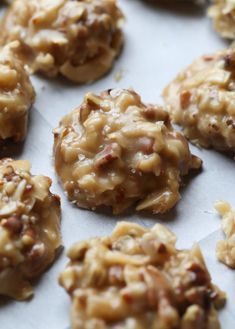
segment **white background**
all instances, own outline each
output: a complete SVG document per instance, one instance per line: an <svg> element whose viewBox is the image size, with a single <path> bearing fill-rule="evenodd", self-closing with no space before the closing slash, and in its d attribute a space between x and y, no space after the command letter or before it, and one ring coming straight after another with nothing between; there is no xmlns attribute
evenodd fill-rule
<svg viewBox="0 0 235 329"><path fill-rule="evenodd" d="M230 270L216 260L215 253L216 242L223 237L220 227L220 220L213 208L213 204L217 200L225 199L235 206L235 186L234 161L226 156L211 150L201 150L191 146L192 151L203 159L204 165L202 173L192 177L182 191L182 199L175 209L166 215L156 216L131 213L119 217L115 217L108 214L92 212L78 209L68 202L57 180L53 167L52 150L53 140L52 129L57 126L60 118L82 102L84 93L88 91L100 92L104 89L119 87L125 88L132 87L141 94L144 102L161 103L161 93L165 85L184 67L197 57L206 53L212 53L229 45L213 31L210 20L206 17L206 11L190 4L178 4L173 0L174 5L169 6L165 4L155 6L146 1L134 0L120 0L120 5L127 18L124 29L125 35L125 47L113 70L106 77L91 85L78 86L69 84L62 80L47 81L41 78L33 77L33 83L37 92L37 100L31 111L28 136L24 144L0 152L0 156L7 155L17 158L29 159L32 163L32 172L36 174L46 174L53 179L52 191L60 195L62 200L62 233L65 250L75 241L98 235L110 234L117 220L124 219L137 222L146 226L151 226L157 222L164 223L178 235L178 246L183 248L190 247L195 241L199 241L204 254L214 282L228 293L228 301L226 306L220 314L223 329L235 329L235 271ZM29 302L19 302L4 300L0 301L0 329L66 329L69 325L69 298L57 282L58 273L62 270L67 261L64 251L57 262L44 274L35 286L35 297ZM118 83L115 79L115 75L123 70L123 77Z"/></svg>

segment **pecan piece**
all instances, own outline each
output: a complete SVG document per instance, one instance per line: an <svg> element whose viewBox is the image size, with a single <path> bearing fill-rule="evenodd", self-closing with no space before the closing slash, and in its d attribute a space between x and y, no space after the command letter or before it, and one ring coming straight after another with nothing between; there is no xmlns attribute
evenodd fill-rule
<svg viewBox="0 0 235 329"><path fill-rule="evenodd" d="M225 69L230 70L231 70L235 69L235 53L231 53L233 54L229 54L224 57L224 63Z"/></svg>
<svg viewBox="0 0 235 329"><path fill-rule="evenodd" d="M193 273L194 275L193 281L198 284L206 284L209 280L209 276L206 270L200 265L196 263L192 263L187 269L189 271Z"/></svg>
<svg viewBox="0 0 235 329"><path fill-rule="evenodd" d="M121 153L121 149L119 145L116 143L112 143L112 144L105 146L105 148L99 153L97 155L95 162L95 167L97 168L101 168L106 165L110 163L119 158Z"/></svg>
<svg viewBox="0 0 235 329"><path fill-rule="evenodd" d="M23 224L19 216L14 215L2 221L2 226L7 229L12 233L14 234L19 233L21 232L23 228Z"/></svg>
<svg viewBox="0 0 235 329"><path fill-rule="evenodd" d="M180 95L180 103L182 108L185 109L189 106L191 95L192 94L188 91L183 91Z"/></svg>

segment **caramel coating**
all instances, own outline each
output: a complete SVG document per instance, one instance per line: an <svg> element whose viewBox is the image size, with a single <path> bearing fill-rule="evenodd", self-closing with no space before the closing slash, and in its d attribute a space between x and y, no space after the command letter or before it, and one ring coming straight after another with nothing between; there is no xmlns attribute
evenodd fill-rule
<svg viewBox="0 0 235 329"><path fill-rule="evenodd" d="M16 0L9 8L1 24L1 33L2 44L14 40L18 40L21 46L18 52L18 56L30 67L32 72L41 72L49 77L53 77L60 74L73 81L79 83L90 82L99 78L111 69L115 57L119 54L123 42L123 38L120 26L124 16L117 6L116 0Z"/></svg>
<svg viewBox="0 0 235 329"><path fill-rule="evenodd" d="M102 205L111 207L115 214L120 213L137 202L137 211L146 209L156 213L162 213L173 207L180 198L179 189L181 175L186 175L191 168L197 168L201 167L201 161L190 153L187 142L181 133L174 131L169 121L168 114L160 106L146 105L141 102L140 96L133 91L116 89L103 92L100 96L90 93L86 94L83 104L62 119L58 128L54 130L55 140L54 145L55 167L63 186L69 197L80 207L92 209Z"/></svg>
<svg viewBox="0 0 235 329"><path fill-rule="evenodd" d="M208 10L208 16L212 19L214 28L222 37L230 39L235 39L235 4L233 1L229 0L213 0L211 5Z"/></svg>
<svg viewBox="0 0 235 329"><path fill-rule="evenodd" d="M164 97L169 109L170 115L174 122L182 126L186 137L194 143L207 148L212 147L221 151L226 151L235 152L235 81L234 77L235 69L235 50L232 48L207 56L203 56L195 61L187 68L180 73L166 88L164 92Z"/></svg>
<svg viewBox="0 0 235 329"><path fill-rule="evenodd" d="M60 230L60 200L58 196L51 194L49 189L51 185L51 181L48 177L42 176L32 176L30 173L30 165L28 161L23 160L15 161L11 159L4 159L0 161L0 295L5 295L19 300L23 300L32 296L33 292L31 281L39 276L54 260L58 249L61 245Z"/></svg>
<svg viewBox="0 0 235 329"><path fill-rule="evenodd" d="M17 50L19 46L18 42L13 42L0 49L0 143L10 138L17 142L24 140L26 135L29 110L35 99L35 93L27 73L24 68L22 63L18 60L14 54Z"/></svg>
<svg viewBox="0 0 235 329"><path fill-rule="evenodd" d="M211 278L198 245L194 245L191 250L177 250L175 246L176 236L164 226L157 224L150 229L145 228L133 223L119 222L110 236L101 238L94 238L74 244L69 250L68 255L70 261L66 268L59 277L59 282L65 289L71 297L72 301L71 324L73 329L147 329L151 328L162 329L220 329L218 317L215 308L220 308L224 304L225 295L211 283Z"/></svg>

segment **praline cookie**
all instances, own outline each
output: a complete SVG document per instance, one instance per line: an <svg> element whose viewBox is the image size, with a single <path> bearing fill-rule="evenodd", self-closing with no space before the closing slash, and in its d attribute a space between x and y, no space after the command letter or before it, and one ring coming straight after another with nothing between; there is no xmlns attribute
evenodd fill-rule
<svg viewBox="0 0 235 329"><path fill-rule="evenodd" d="M13 42L0 49L0 143L10 138L17 142L24 140L27 132L27 127L29 110L35 99L35 93L27 72L24 68L23 64L18 60L14 53L16 52L19 46L18 42Z"/></svg>
<svg viewBox="0 0 235 329"><path fill-rule="evenodd" d="M27 63L33 72L41 72L50 77L60 74L73 81L79 83L89 82L99 78L110 70L114 60L120 52L123 41L123 36L120 26L124 16L114 0L16 0L9 8L3 19L1 26L1 37L2 43L8 42L14 40L18 40L21 46L16 54L26 63Z"/></svg>
<svg viewBox="0 0 235 329"><path fill-rule="evenodd" d="M11 159L4 159L0 161L0 295L5 295L19 300L23 300L32 296L33 292L31 281L36 278L45 271L50 264L54 261L58 249L61 245L60 228L60 200L58 196L52 194L49 189L51 185L51 181L48 177L31 175L29 162L23 160L15 161Z"/></svg>
<svg viewBox="0 0 235 329"><path fill-rule="evenodd" d="M190 169L201 167L201 161L190 153L188 143L181 133L174 130L170 123L168 113L158 106L144 104L138 94L131 90L116 89L103 92L99 95L87 93L81 105L62 119L58 128L54 130L55 139L54 144L55 167L68 197L80 207L91 209L101 206L111 207L114 213L120 213L132 205L137 205L136 210L148 210L154 213L162 213L173 207L180 198L179 189L182 176L187 175Z"/></svg>
<svg viewBox="0 0 235 329"><path fill-rule="evenodd" d="M221 151L226 151L235 152L235 74L235 52L234 48L230 48L223 51L210 55L203 56L195 61L187 68L180 73L166 88L164 92L164 97L170 113L170 115L174 122L182 126L186 137L196 144L206 147L212 147Z"/></svg>
<svg viewBox="0 0 235 329"><path fill-rule="evenodd" d="M152 328L171 329L175 328L184 329L220 329L219 321L216 309L222 306L224 301L224 294L212 284L211 278L198 245L194 245L190 250L179 250L175 248L176 239L175 235L159 223L149 230L134 223L120 222L109 237L95 238L74 244L67 253L70 260L69 264L59 277L59 281L71 297L72 301L71 321L72 329L119 329L123 328L134 329L147 329Z"/></svg>
<svg viewBox="0 0 235 329"><path fill-rule="evenodd" d="M228 0L213 0L213 4L209 7L208 12L208 16L212 19L214 28L222 37L230 39L235 39L235 5L234 1Z"/></svg>

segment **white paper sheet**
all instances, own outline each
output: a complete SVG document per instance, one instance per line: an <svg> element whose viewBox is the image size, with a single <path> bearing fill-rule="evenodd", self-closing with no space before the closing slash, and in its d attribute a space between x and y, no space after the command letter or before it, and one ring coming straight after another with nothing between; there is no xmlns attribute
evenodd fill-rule
<svg viewBox="0 0 235 329"><path fill-rule="evenodd" d="M52 191L62 196L62 233L65 249L77 240L84 239L97 235L109 235L118 220L123 219L137 222L143 225L150 226L157 222L164 223L178 235L178 247L191 247L194 241L199 240L214 282L228 293L228 303L220 315L223 329L235 329L235 272L229 269L217 261L215 255L215 244L223 235L220 229L220 219L213 209L213 205L216 200L225 199L235 206L235 188L234 161L226 156L211 150L200 150L191 146L192 151L204 160L204 167L202 172L191 179L182 191L182 199L175 209L166 215L156 216L133 213L118 217L78 209L68 202L53 170L52 152L53 138L52 129L57 126L60 118L82 102L84 93L88 91L100 92L104 89L119 87L123 88L132 87L140 94L145 102L160 103L162 89L180 70L201 54L212 53L229 45L213 31L211 24L204 11L190 4L180 4L172 0L174 5L170 7L165 4L155 6L144 0L120 0L120 5L126 15L127 19L124 29L125 33L125 46L123 52L111 73L99 81L91 85L78 86L69 84L61 80L48 81L37 77L33 77L33 82L37 92L37 100L31 112L28 135L23 147L14 147L5 154L18 158L29 159L32 163L32 172L36 174L46 174L53 179ZM67 329L69 325L69 311L70 303L69 298L61 287L57 283L57 278L67 261L64 251L58 260L41 278L35 286L35 297L27 302L0 302L0 329ZM123 77L118 83L115 79L115 74L123 71Z"/></svg>

